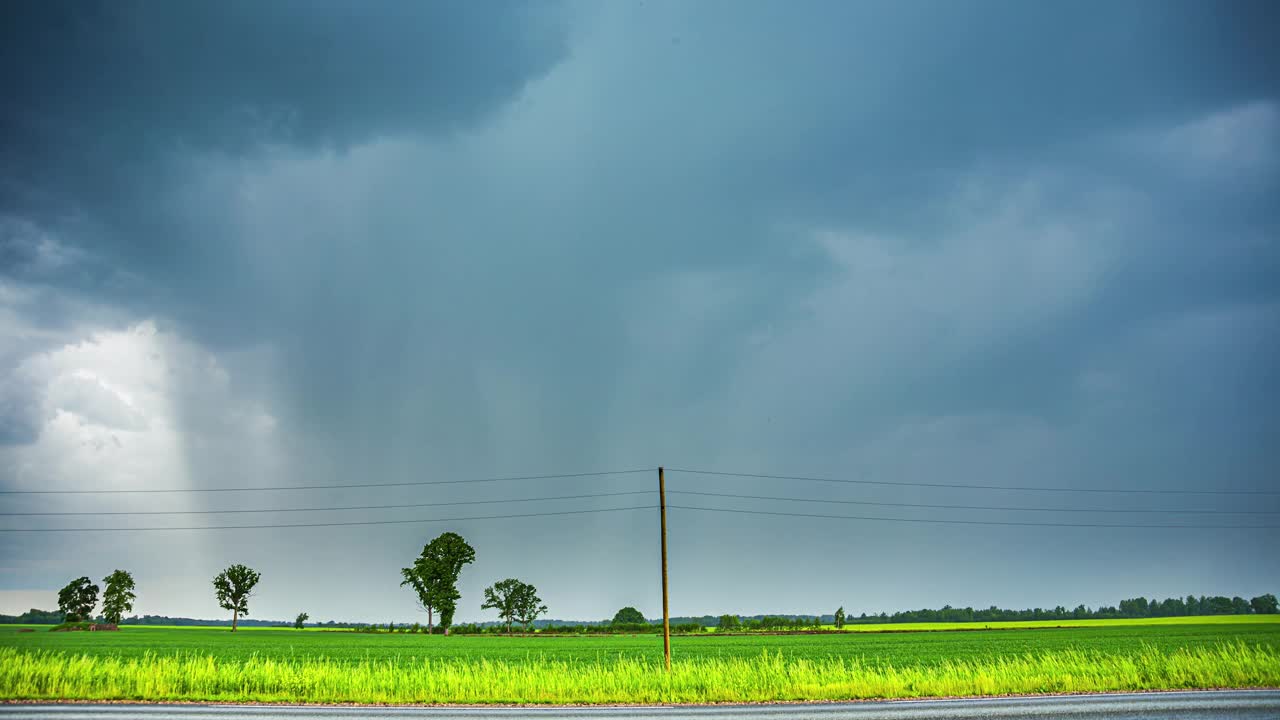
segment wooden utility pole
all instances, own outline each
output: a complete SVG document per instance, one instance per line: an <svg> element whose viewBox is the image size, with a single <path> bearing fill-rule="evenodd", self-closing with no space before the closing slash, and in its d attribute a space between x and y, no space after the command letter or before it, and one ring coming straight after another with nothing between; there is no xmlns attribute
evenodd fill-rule
<svg viewBox="0 0 1280 720"><path fill-rule="evenodd" d="M666 668L670 673L671 665L670 623L668 592L667 545L667 533L665 491L664 469L659 466L658 471L661 526L661 564L663 615L664 649Z"/></svg>

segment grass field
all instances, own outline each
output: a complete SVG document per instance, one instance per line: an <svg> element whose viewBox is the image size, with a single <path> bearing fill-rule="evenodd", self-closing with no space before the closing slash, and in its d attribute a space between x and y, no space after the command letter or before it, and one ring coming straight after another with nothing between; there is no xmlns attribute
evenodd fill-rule
<svg viewBox="0 0 1280 720"><path fill-rule="evenodd" d="M198 653L222 660L245 660L255 656L284 659L323 658L333 661L479 659L521 661L540 658L570 663L587 663L621 658L656 663L662 658L662 637L655 635L558 637L442 636L264 628L243 629L233 634L225 628L192 628L128 627L114 633L46 632L19 633L14 626L0 626L0 647L104 656L137 657L146 654ZM1264 616L1247 616L1248 623L1113 624L1083 628L1057 628L1026 630L982 630L978 625L973 632L895 632L858 634L677 636L672 639L677 658L754 658L766 652L796 659L857 658L870 664L928 664L1072 649L1119 653L1145 644L1161 651L1239 642L1280 650L1280 622L1255 622Z"/></svg>
<svg viewBox="0 0 1280 720"><path fill-rule="evenodd" d="M671 677L661 670L661 638L653 635L561 637L441 636L257 629L125 627L117 633L18 632L16 627L0 627L0 699L95 699L338 702L594 703L810 700L1207 687L1280 686L1280 623L1250 616L1243 623L1205 617L1196 622L1132 624L1116 622L1073 628L789 635L694 636L673 638L676 665Z"/></svg>

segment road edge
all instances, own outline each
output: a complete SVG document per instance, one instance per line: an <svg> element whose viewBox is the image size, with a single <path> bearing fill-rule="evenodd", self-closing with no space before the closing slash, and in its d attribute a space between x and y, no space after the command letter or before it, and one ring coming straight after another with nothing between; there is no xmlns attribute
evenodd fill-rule
<svg viewBox="0 0 1280 720"><path fill-rule="evenodd" d="M1145 695L1170 695L1219 692L1248 693L1280 692L1280 686L1251 686L1247 687L1219 687L1055 693L1022 693L1012 694L818 700L793 700L750 702L695 703L608 703L592 704L570 703L487 703L471 704L449 703L318 703L237 701L146 700L20 699L0 698L0 705L94 705L248 707L345 708L418 708L462 709L613 708L623 709L702 707L732 708L736 707L807 706L846 704L877 704L947 702L970 700L1020 699L1075 697L1104 697Z"/></svg>

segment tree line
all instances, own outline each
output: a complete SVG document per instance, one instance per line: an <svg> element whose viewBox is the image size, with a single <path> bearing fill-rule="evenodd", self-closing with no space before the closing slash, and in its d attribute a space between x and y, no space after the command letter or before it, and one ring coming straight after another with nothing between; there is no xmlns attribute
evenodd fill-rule
<svg viewBox="0 0 1280 720"><path fill-rule="evenodd" d="M1142 597L1121 600L1118 606L1103 606L1093 609L1080 604L1072 609L1061 606L1049 609L1039 608L1016 610L999 608L994 606L984 609L958 608L947 605L939 609L922 609L875 615L862 614L856 618L847 618L848 623L964 622L993 622L1004 621L1137 618L1218 615L1274 614L1278 612L1276 595L1268 593L1248 600L1238 597L1188 595L1184 598L1170 598L1159 600Z"/></svg>
<svg viewBox="0 0 1280 720"><path fill-rule="evenodd" d="M1280 613L1276 596L1269 593L1252 598L1194 595L1157 600L1140 597L1121 600L1117 606L1009 610L994 606L984 609L944 607L852 616L841 607L831 615L764 615L743 618L732 614L672 620L672 631L679 633L700 632L711 626L723 631L815 630L832 623L838 629L850 624L928 622L984 622L1264 614ZM457 586L463 568L475 561L475 550L457 533L445 532L426 544L410 566L400 569L401 586L411 589L420 608L427 613L427 625L385 625L390 632L450 632L460 595ZM527 632L539 624L544 631L581 634L598 633L652 632L661 628L661 623L651 623L634 607L621 608L610 622L569 624L536 623L548 610L532 584L508 577L484 588L481 610L495 610L500 620L498 626L510 634L517 623ZM33 609L19 616L0 615L0 623L83 623L92 620L100 589L86 576L71 581L58 593L58 613ZM212 582L217 603L230 613L233 632L249 612L249 602L262 575L243 564L234 564L216 575ZM121 624L136 599L134 578L130 572L118 569L103 579L101 618L110 624ZM200 622L148 615L136 624L196 624ZM492 632L492 625L472 623L454 628L458 634ZM365 631L382 631L383 626L328 622L326 627L350 627ZM310 617L303 611L291 624L300 630ZM281 624L257 621L257 625Z"/></svg>

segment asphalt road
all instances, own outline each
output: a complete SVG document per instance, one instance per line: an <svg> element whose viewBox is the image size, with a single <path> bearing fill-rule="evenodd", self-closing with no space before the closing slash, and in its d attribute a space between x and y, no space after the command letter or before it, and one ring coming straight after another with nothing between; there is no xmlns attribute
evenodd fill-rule
<svg viewBox="0 0 1280 720"><path fill-rule="evenodd" d="M997 718L1004 720L1158 720L1194 718L1204 720L1273 720L1280 717L1280 691L1217 691L987 699L877 702L841 704L617 708L412 708L251 706L215 705L0 705L0 720L119 720L136 717L151 720L218 720L222 718L243 718L257 720L330 720L378 718L392 720L423 718L438 720L495 718L607 718L611 720L728 720L733 717L754 720L800 719L823 720L891 720Z"/></svg>

